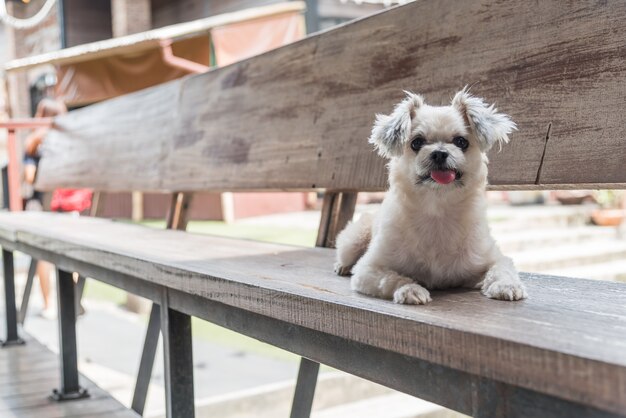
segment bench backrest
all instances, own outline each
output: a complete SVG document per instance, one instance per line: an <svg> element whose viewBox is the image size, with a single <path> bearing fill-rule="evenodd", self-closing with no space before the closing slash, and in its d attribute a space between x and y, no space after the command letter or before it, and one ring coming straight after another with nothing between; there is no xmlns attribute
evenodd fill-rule
<svg viewBox="0 0 626 418"><path fill-rule="evenodd" d="M511 115L520 128L501 152L491 151L490 184L501 189L595 187L619 188L626 187L626 147L624 143L626 100L626 2L583 2L567 8L561 2L439 1L429 0L410 3L235 64L78 110L55 120L57 125L47 139L38 182L39 188L88 187L106 191L121 190L169 191L303 189L380 190L386 187L385 163L366 142L376 113L389 112L407 88L425 94L429 103L446 102L465 84L476 83L471 91L497 104L500 110Z"/></svg>

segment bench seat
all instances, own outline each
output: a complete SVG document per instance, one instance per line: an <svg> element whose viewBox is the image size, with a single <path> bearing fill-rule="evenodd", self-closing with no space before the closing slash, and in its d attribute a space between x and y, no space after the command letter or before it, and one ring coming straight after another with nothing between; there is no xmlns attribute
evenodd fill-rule
<svg viewBox="0 0 626 418"><path fill-rule="evenodd" d="M286 334L297 328L336 337L338 351L341 343L375 350L378 355L407 356L426 362L432 383L438 378L434 370L460 374L460 386L466 377L494 379L507 385L590 405L618 414L626 410L626 288L623 284L529 274L521 275L530 293L529 299L515 303L489 300L476 291L461 290L433 292L433 302L424 306L403 306L357 294L350 290L349 281L332 273L334 250L296 247L152 228L101 219L46 213L0 213L0 244L52 262L65 269L93 277L157 301L167 292L172 308L201 317L349 372L355 359L333 352L333 347L310 347ZM371 373L359 373L372 380L381 381L375 369L394 366L394 360L381 357L370 364ZM254 328L263 326L263 318L282 332L273 337ZM457 409L471 413L473 401L455 393L466 406L454 404ZM257 314L258 320L236 321L236 311ZM398 375L397 382L382 382L407 392L402 381L410 378ZM225 306L228 314L218 313ZM412 378L411 385L421 384Z"/></svg>

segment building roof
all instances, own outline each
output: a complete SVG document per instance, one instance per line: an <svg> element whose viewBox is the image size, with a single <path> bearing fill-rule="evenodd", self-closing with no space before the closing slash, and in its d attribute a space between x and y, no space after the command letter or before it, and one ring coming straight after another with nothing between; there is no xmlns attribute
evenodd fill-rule
<svg viewBox="0 0 626 418"><path fill-rule="evenodd" d="M37 66L47 64L69 64L121 54L131 54L159 47L162 41L175 41L207 34L214 28L240 22L286 13L301 12L305 11L305 3L301 1L290 1L218 15L183 23L168 26L148 31L76 46L60 50L29 57L12 60L4 65L4 70L8 72L28 69Z"/></svg>

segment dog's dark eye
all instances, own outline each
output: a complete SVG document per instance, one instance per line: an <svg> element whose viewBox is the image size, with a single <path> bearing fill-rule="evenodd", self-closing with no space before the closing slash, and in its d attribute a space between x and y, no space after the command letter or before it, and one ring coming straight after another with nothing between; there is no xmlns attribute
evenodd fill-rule
<svg viewBox="0 0 626 418"><path fill-rule="evenodd" d="M469 144L468 140L466 138L459 136L453 138L453 143L462 150L466 150L468 148Z"/></svg>
<svg viewBox="0 0 626 418"><path fill-rule="evenodd" d="M423 137L419 136L415 138L414 138L411 143L410 145L412 150L416 152L420 150L420 148L424 145L425 141L425 140Z"/></svg>

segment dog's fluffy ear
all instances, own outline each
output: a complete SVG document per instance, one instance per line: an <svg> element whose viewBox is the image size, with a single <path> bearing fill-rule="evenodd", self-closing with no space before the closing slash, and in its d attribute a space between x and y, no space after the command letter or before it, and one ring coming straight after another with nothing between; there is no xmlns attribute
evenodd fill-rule
<svg viewBox="0 0 626 418"><path fill-rule="evenodd" d="M508 115L496 112L498 110L492 105L486 104L482 98L475 97L469 94L467 85L463 90L459 91L454 97L452 101L452 106L459 110L464 116L476 136L480 147L483 152L488 151L497 142L501 147L503 143L508 143L509 139L508 135L513 131L517 129L516 125Z"/></svg>
<svg viewBox="0 0 626 418"><path fill-rule="evenodd" d="M369 143L373 144L378 152L382 157L389 158L402 155L402 151L403 145L410 139L412 124L412 119L415 117L416 111L424 102L423 98L419 95L409 92L405 92L407 96L403 101L396 105L393 112L389 115L378 114L369 139Z"/></svg>

